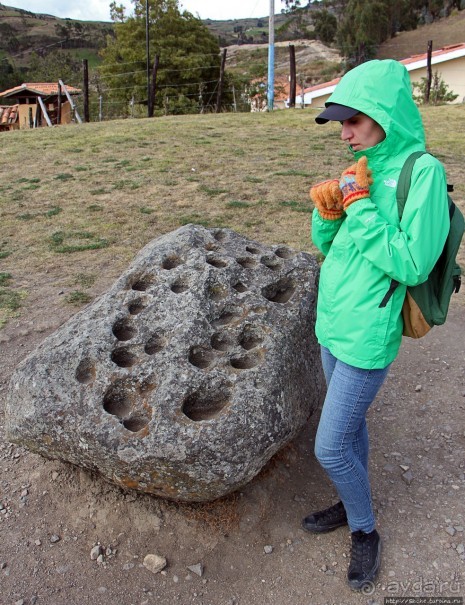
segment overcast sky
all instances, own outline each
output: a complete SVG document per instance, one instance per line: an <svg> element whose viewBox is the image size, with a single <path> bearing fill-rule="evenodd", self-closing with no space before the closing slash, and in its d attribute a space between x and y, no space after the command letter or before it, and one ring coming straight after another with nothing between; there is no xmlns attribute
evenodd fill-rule
<svg viewBox="0 0 465 605"><path fill-rule="evenodd" d="M110 20L109 10L110 0L1 0L3 4L25 9L34 12L50 14L59 17L67 17L82 20L101 20L106 21ZM182 7L203 19L211 18L217 20L223 20L235 18L263 17L269 14L270 6L270 0L236 0L232 1L226 0L180 0ZM280 13L284 3L280 0L275 0L275 13ZM128 7L133 6L130 0L121 0L116 3L121 3Z"/></svg>

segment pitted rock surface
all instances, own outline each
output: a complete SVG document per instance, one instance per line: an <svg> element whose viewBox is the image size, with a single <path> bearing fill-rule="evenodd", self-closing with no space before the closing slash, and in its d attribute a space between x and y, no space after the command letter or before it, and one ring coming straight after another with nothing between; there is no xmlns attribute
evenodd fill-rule
<svg viewBox="0 0 465 605"><path fill-rule="evenodd" d="M6 424L8 439L50 458L58 458L102 474L107 480L127 488L178 500L205 501L220 497L248 483L277 451L300 431L322 399L323 381L314 329L318 265L313 256L281 246L267 246L247 239L230 230L189 225L150 242L106 294L80 312L42 343L14 372L7 395Z"/></svg>

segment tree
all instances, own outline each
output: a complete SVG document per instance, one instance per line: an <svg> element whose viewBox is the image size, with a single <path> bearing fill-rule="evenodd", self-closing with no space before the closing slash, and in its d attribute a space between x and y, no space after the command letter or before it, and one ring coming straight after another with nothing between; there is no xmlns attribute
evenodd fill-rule
<svg viewBox="0 0 465 605"><path fill-rule="evenodd" d="M220 61L220 51L217 39L213 36L200 20L185 10L181 15L178 7L178 0L150 0L149 11L150 44L149 57L152 63L156 54L160 57L155 104L157 110L172 113L186 113L197 112L213 102L219 77ZM107 46L103 53L103 64L101 68L101 77L111 101L120 104L120 115L128 115L131 98L137 103L146 102L147 98L146 51L146 0L132 0L134 5L134 14L127 17L123 6L111 3L111 15L114 22L115 38L107 38Z"/></svg>
<svg viewBox="0 0 465 605"><path fill-rule="evenodd" d="M338 23L335 15L331 13L328 10L324 9L313 12L313 17L314 29L316 38L320 40L325 44L329 44L333 42L336 35Z"/></svg>
<svg viewBox="0 0 465 605"><path fill-rule="evenodd" d="M20 84L20 76L6 58L0 59L0 91L6 90Z"/></svg>
<svg viewBox="0 0 465 605"><path fill-rule="evenodd" d="M390 26L389 17L386 11L385 0L349 0L343 17L339 24L336 40L339 49L346 59L347 67L351 68L375 57L377 44L378 45L390 36Z"/></svg>
<svg viewBox="0 0 465 605"><path fill-rule="evenodd" d="M433 105L439 105L453 102L458 96L458 95L449 90L447 85L443 80L436 70L433 76L429 99L429 103ZM426 104L426 100L427 86L428 82L426 77L422 77L420 82L414 82L413 86L418 89L419 94L414 94L413 98L417 104Z"/></svg>
<svg viewBox="0 0 465 605"><path fill-rule="evenodd" d="M76 59L68 52L59 50L55 50L47 54L40 54L37 52L32 53L29 61L27 75L28 81L43 82L56 82L61 78L65 83L79 86L82 78L82 69L81 62Z"/></svg>

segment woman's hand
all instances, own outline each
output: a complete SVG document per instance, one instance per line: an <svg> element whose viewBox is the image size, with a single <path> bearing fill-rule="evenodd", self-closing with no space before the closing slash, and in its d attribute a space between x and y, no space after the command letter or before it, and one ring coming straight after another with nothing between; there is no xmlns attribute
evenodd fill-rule
<svg viewBox="0 0 465 605"><path fill-rule="evenodd" d="M371 176L372 172L368 167L368 161L366 156L362 156L358 161L343 172L339 183L339 187L343 197L342 201L344 210L351 204L356 201L369 197L370 193L370 186L373 182Z"/></svg>
<svg viewBox="0 0 465 605"><path fill-rule="evenodd" d="M328 220L335 220L340 218L343 213L343 195L339 186L339 182L336 178L319 183L310 189L310 197L322 218Z"/></svg>

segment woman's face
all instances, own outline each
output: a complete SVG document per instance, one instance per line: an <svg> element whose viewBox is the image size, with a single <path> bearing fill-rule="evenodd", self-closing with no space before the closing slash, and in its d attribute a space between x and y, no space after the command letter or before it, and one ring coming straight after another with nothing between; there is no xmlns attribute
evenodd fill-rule
<svg viewBox="0 0 465 605"><path fill-rule="evenodd" d="M374 146L381 142L385 137L385 133L381 126L366 114L359 113L351 118L342 122L342 126L341 139L352 147L353 151L360 151Z"/></svg>

